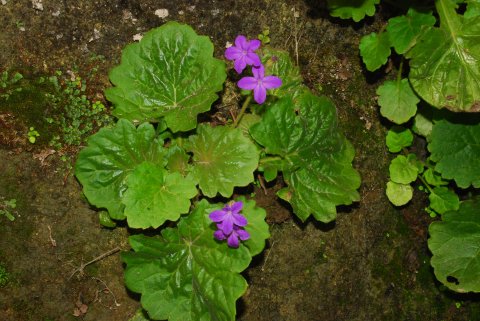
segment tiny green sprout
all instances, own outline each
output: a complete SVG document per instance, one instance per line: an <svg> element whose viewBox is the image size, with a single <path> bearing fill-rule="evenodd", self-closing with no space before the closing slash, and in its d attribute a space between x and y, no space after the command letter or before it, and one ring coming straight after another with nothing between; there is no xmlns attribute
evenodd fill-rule
<svg viewBox="0 0 480 321"><path fill-rule="evenodd" d="M7 217L10 221L14 221L16 219L15 218L12 213L15 213L14 209L16 208L16 199L4 200L2 199L4 198L0 198L0 216L3 215Z"/></svg>
<svg viewBox="0 0 480 321"><path fill-rule="evenodd" d="M387 232L386 235L387 238L391 237L390 236L389 232Z"/></svg>
<svg viewBox="0 0 480 321"><path fill-rule="evenodd" d="M265 28L262 32L262 33L258 35L258 38L264 45L270 43L270 38L269 36L270 32L268 28Z"/></svg>
<svg viewBox="0 0 480 321"><path fill-rule="evenodd" d="M35 129L34 127L30 127L29 130L28 135L28 139L31 144L34 144L36 141L37 137L41 136L40 135Z"/></svg>
<svg viewBox="0 0 480 321"><path fill-rule="evenodd" d="M462 305L461 302L455 302L455 305L457 309L461 308Z"/></svg>
<svg viewBox="0 0 480 321"><path fill-rule="evenodd" d="M1 287L5 286L8 282L10 278L8 273L3 265L0 265L0 287Z"/></svg>

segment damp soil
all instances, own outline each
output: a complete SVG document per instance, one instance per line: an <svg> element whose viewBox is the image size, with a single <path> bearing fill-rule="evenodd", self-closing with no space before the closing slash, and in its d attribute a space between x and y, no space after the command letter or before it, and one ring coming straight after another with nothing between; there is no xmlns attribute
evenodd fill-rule
<svg viewBox="0 0 480 321"><path fill-rule="evenodd" d="M282 186L280 181L252 190L259 205L266 209L272 235L263 254L256 257L245 274L250 287L237 305L237 320L244 321L323 321L411 320L434 321L442 320L469 321L480 320L478 297L452 294L436 282L429 264L430 254L426 246L428 225L432 220L423 210L427 202L419 192L408 206L395 209L386 199L384 192L391 157L383 144L388 124L380 120L375 94L381 74L367 73L362 67L357 48L361 37L379 28L394 12L389 7L380 7L377 15L357 24L329 18L324 1L223 0L209 1L114 0L104 4L91 0L66 1L62 0L2 0L0 4L0 71L20 71L33 77L77 70L79 74L86 74L91 56L104 56L96 65L98 78L90 84L89 98L100 97L109 85L108 70L119 63L122 48L140 34L171 20L188 23L200 34L208 35L215 45L217 57L221 57L225 44L240 33L252 37L269 27L272 45L290 52L299 65L306 83L315 93L329 96L336 104L341 127L356 149L354 165L362 176L361 201L351 206L338 208L338 219L333 223L324 225L310 220L303 223L294 218L288 205L278 200L274 193ZM45 142L30 144L27 140L28 129L41 113L43 104L31 98L26 108L0 107L0 198L17 200L13 223L0 216L0 263L9 278L0 288L0 320L9 321L85 320L106 321L128 321L140 306L139 297L125 290L123 280L123 266L118 252L129 250L127 239L129 232L124 225L111 230L100 226L97 212L88 205L71 170L78 147L52 153ZM239 102L234 100L216 102L214 109L220 115L227 115L239 107ZM394 62L381 70L389 77L395 68ZM168 15L161 17L155 14L157 9L168 9ZM93 264L83 265L98 258Z"/></svg>

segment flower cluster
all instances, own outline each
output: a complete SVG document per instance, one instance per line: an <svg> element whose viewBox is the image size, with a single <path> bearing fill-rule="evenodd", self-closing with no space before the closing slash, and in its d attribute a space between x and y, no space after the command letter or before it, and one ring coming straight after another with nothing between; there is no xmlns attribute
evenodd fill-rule
<svg viewBox="0 0 480 321"><path fill-rule="evenodd" d="M265 103L266 97L266 90L280 87L282 84L281 78L274 76L265 76L264 74L265 70L258 55L254 52L259 49L261 44L260 40L255 39L248 41L246 37L242 35L238 35L235 40L235 45L226 49L225 56L228 60L234 61L234 69L240 74L246 67L248 65L252 66L252 71L253 77L243 77L237 84L241 89L248 90L253 90L254 96L254 100L259 104Z"/></svg>
<svg viewBox="0 0 480 321"><path fill-rule="evenodd" d="M232 202L226 205L220 210L216 210L210 213L209 218L216 223L218 230L214 233L214 237L218 240L227 240L228 247L238 248L239 244L239 240L244 241L250 238L249 233L243 229L248 224L247 219L239 212L243 209L243 204L240 200L239 202Z"/></svg>

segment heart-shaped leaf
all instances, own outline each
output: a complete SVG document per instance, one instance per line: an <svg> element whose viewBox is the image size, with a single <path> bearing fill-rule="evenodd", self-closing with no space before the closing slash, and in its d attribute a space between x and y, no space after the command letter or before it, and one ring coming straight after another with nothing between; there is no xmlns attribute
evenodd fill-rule
<svg viewBox="0 0 480 321"><path fill-rule="evenodd" d="M190 137L186 149L193 153L193 164L192 175L199 184L200 188L205 195L209 197L214 197L219 193L225 197L230 197L233 192L233 188L237 186L245 186L254 181L253 173L258 166L259 152L255 144L243 135L241 130L223 126L211 127L207 125L200 125L197 129L197 134Z"/></svg>
<svg viewBox="0 0 480 321"><path fill-rule="evenodd" d="M213 236L215 225L208 217L209 213L222 207L218 205L211 205L203 199L190 215L180 219L177 228L163 229L161 238L134 235L129 238L131 246L135 252L125 253L121 256L128 266L125 275L125 283L131 290L142 294L141 301L144 308L152 319L158 320L181 321L211 320L228 321L234 320L236 311L235 301L246 291L247 283L239 273L248 267L252 254L248 247L250 240L254 253L261 251L266 240L262 238L268 235L268 226L264 220L264 211L257 209L253 201L246 201L243 213L249 222L246 228L253 237L235 249L228 247L226 243L215 240Z"/></svg>
<svg viewBox="0 0 480 321"><path fill-rule="evenodd" d="M188 213L190 206L190 199L197 195L197 191L195 182L189 178L185 178L178 172L169 172L163 168L148 162L144 162L136 167L136 169L127 177L127 184L128 188L121 201L125 204L125 214L127 218L128 225L133 228L147 228L151 227L156 228L163 224L166 220L177 221L181 214Z"/></svg>
<svg viewBox="0 0 480 321"><path fill-rule="evenodd" d="M408 158L402 155L398 155L397 157L393 159L389 167L389 171L391 180L396 183L404 184L408 184L416 180L418 173L418 169L415 163L411 162Z"/></svg>
<svg viewBox="0 0 480 321"><path fill-rule="evenodd" d="M317 97L309 93L305 93L293 100L288 97L280 99L269 108L260 122L253 126L250 131L252 136L260 145L264 146L266 152L269 156L262 162L262 166L274 171L283 170L285 180L289 186L278 193L279 197L291 203L295 213L300 219L306 220L312 213L317 220L325 222L333 221L336 215L336 205L344 204L348 205L353 201L358 200L359 196L356 190L360 184L360 177L351 164L354 154L352 146L338 131L335 107L329 100L323 97Z"/></svg>
<svg viewBox="0 0 480 321"><path fill-rule="evenodd" d="M442 221L434 222L430 224L429 231L430 237L428 241L428 246L433 255L431 262L437 279L449 288L458 292L480 292L480 256L479 252L480 244L480 216L478 215L480 210L480 201L479 198L462 202L458 211L451 211L447 212L442 215Z"/></svg>
<svg viewBox="0 0 480 321"><path fill-rule="evenodd" d="M209 110L212 104L217 98L216 92L220 91L226 78L225 65L221 60L213 58L213 45L207 36L198 36L191 27L173 22L169 22L160 27L146 33L139 43L128 45L123 51L121 64L111 71L110 78L115 87L106 90L106 97L116 105L113 115L135 121L158 121L162 116L173 132L190 130L196 127L198 114Z"/></svg>
<svg viewBox="0 0 480 321"><path fill-rule="evenodd" d="M113 219L125 219L121 199L127 187L126 178L137 166L145 161L151 162L161 166L165 165L163 141L155 139L155 130L153 126L147 123L141 125L137 128L129 121L120 119L114 128L104 128L88 139L88 146L79 153L75 168L75 175L83 186L83 192L91 204L99 208L106 208Z"/></svg>
<svg viewBox="0 0 480 321"><path fill-rule="evenodd" d="M438 108L445 108L455 111L466 111L475 112L480 110L480 17L466 18L456 13L456 4L450 0L437 0L435 4L440 17L440 28L431 28L419 38L416 45L407 53L407 58L411 57L409 79L415 91L428 103Z"/></svg>

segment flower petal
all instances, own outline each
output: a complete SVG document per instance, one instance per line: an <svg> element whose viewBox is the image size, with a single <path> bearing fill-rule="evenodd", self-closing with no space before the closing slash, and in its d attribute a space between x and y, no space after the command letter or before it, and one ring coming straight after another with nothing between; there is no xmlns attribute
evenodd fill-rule
<svg viewBox="0 0 480 321"><path fill-rule="evenodd" d="M264 78L264 67L261 63L258 67L254 66L256 67L252 68L252 71L254 78L260 79L260 80Z"/></svg>
<svg viewBox="0 0 480 321"><path fill-rule="evenodd" d="M273 76L267 76L262 79L263 86L267 89L272 89L280 87L282 85L282 81L279 77Z"/></svg>
<svg viewBox="0 0 480 321"><path fill-rule="evenodd" d="M237 214L242 210L243 206L243 202L241 201L237 202L234 202L229 208L231 212Z"/></svg>
<svg viewBox="0 0 480 321"><path fill-rule="evenodd" d="M252 65L253 66L258 67L261 65L261 61L257 54L250 52L248 52L245 56L245 60L248 65Z"/></svg>
<svg viewBox="0 0 480 321"><path fill-rule="evenodd" d="M234 60L238 59L243 56L243 54L242 50L237 47L233 46L228 48L225 51L225 55L226 59L230 60Z"/></svg>
<svg viewBox="0 0 480 321"><path fill-rule="evenodd" d="M240 240L244 241L250 238L250 234L246 231L242 229L238 229L236 232L238 236L240 239Z"/></svg>
<svg viewBox="0 0 480 321"><path fill-rule="evenodd" d="M251 51L254 51L258 49L261 45L261 41L257 39L252 39L249 43L249 48L247 48Z"/></svg>
<svg viewBox="0 0 480 321"><path fill-rule="evenodd" d="M225 217L227 214L227 212L223 210L216 210L212 212L209 215L210 220L211 220L214 222L219 222L223 221Z"/></svg>
<svg viewBox="0 0 480 321"><path fill-rule="evenodd" d="M232 215L227 215L223 221L221 223L217 224L217 227L222 230L224 234L228 235L232 233L234 224Z"/></svg>
<svg viewBox="0 0 480 321"><path fill-rule="evenodd" d="M245 36L241 35L238 35L235 40L235 46L242 50L247 50L248 48L248 42Z"/></svg>
<svg viewBox="0 0 480 321"><path fill-rule="evenodd" d="M246 226L248 222L246 218L243 215L239 214L232 213L233 221L233 223L237 226L241 227Z"/></svg>
<svg viewBox="0 0 480 321"><path fill-rule="evenodd" d="M247 65L246 61L245 60L245 56L243 56L236 60L235 60L234 64L234 68L240 75Z"/></svg>
<svg viewBox="0 0 480 321"><path fill-rule="evenodd" d="M266 98L266 90L264 86L260 84L254 88L254 99L258 104L262 104L265 102Z"/></svg>
<svg viewBox="0 0 480 321"><path fill-rule="evenodd" d="M214 238L218 240L224 240L226 239L226 235L224 234L222 230L218 230L214 232Z"/></svg>
<svg viewBox="0 0 480 321"><path fill-rule="evenodd" d="M256 78L252 77L244 77L240 79L237 84L239 88L246 90L252 90L256 88L258 84L258 80Z"/></svg>
<svg viewBox="0 0 480 321"><path fill-rule="evenodd" d="M236 233L232 233L232 234L228 236L227 242L228 246L234 248L238 248L239 245L239 241L237 236Z"/></svg>

